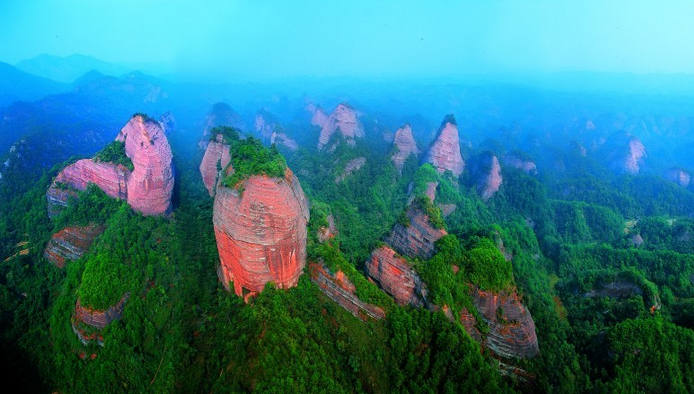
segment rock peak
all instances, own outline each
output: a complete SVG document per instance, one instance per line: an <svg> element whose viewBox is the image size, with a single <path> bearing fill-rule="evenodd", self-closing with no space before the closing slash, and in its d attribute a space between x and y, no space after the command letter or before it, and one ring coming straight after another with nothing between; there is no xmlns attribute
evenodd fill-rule
<svg viewBox="0 0 694 394"><path fill-rule="evenodd" d="M351 145L355 145L355 138L362 138L364 135L364 130L362 125L358 118L358 113L349 105L345 103L340 103L330 115L326 117L320 108L316 106L311 123L321 127L318 145L319 150L324 148L328 143L333 135L339 132L347 141Z"/></svg>
<svg viewBox="0 0 694 394"><path fill-rule="evenodd" d="M453 116L449 114L445 116L443 121L439 129L436 139L431 146L427 155L426 161L434 166L440 174L446 171L451 171L456 177L461 175L464 169L465 164L460 151L460 145L458 129Z"/></svg>
<svg viewBox="0 0 694 394"><path fill-rule="evenodd" d="M391 158L394 164L399 171L402 171L405 162L410 155L418 155L420 151L413 136L412 130L409 122L398 129L395 134L393 144L396 149Z"/></svg>

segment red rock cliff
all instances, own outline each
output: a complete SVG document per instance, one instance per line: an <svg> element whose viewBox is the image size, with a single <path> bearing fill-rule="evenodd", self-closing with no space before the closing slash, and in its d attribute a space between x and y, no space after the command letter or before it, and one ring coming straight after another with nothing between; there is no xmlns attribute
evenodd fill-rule
<svg viewBox="0 0 694 394"><path fill-rule="evenodd" d="M131 160L134 166L133 172L127 178L127 202L134 209L146 215L158 215L166 213L170 210L174 183L174 174L172 162L172 152L162 127L158 122L149 121L140 116L134 116L120 132L116 139L125 143L126 154Z"/></svg>
<svg viewBox="0 0 694 394"><path fill-rule="evenodd" d="M111 197L126 200L132 208L146 215L159 215L168 212L171 206L171 196L173 191L174 179L171 150L163 130L158 122L144 119L141 115L135 115L122 129L115 140L125 142L125 151L135 167L132 172L122 166L111 163L98 162L92 159L82 159L63 169L54 180L47 193L49 216L54 217L59 211L59 207L67 205L68 198L76 194L70 189L85 190L89 183L93 183Z"/></svg>
<svg viewBox="0 0 694 394"><path fill-rule="evenodd" d="M691 174L688 172L680 168L671 168L666 172L665 177L669 180L683 187L688 187L691 181Z"/></svg>
<svg viewBox="0 0 694 394"><path fill-rule="evenodd" d="M230 146L224 143L222 135L217 135L215 141L211 141L208 145L199 168L204 184L208 191L210 196L214 197L216 185L221 171L227 166L230 161Z"/></svg>
<svg viewBox="0 0 694 394"><path fill-rule="evenodd" d="M47 259L60 268L64 267L66 261L79 259L88 250L95 238L103 232L104 228L103 226L93 224L86 226L73 226L65 228L52 235L51 240L48 242L44 251L44 255Z"/></svg>
<svg viewBox="0 0 694 394"><path fill-rule="evenodd" d="M320 116L316 116L318 108L314 114L315 124L320 125L321 129L318 145L319 150L326 146L334 133L339 132L350 144L354 144L356 138L360 138L364 136L363 126L358 119L358 115L356 111L348 105L343 103L338 105L334 111L325 120Z"/></svg>
<svg viewBox="0 0 694 394"><path fill-rule="evenodd" d="M496 293L473 288L473 303L490 329L483 344L498 356L505 358L531 358L540 353L533 319L526 307L522 304L515 289L511 291L504 291ZM471 331L470 335L479 335Z"/></svg>
<svg viewBox="0 0 694 394"><path fill-rule="evenodd" d="M429 258L433 255L435 247L434 243L443 236L447 234L446 230L435 228L430 222L429 218L420 208L413 204L408 209L406 214L410 224L406 226L401 223L396 223L387 241L393 248L401 254L410 257L416 257Z"/></svg>
<svg viewBox="0 0 694 394"><path fill-rule="evenodd" d="M419 276L405 259L396 255L395 251L389 247L384 245L373 251L365 266L367 275L377 282L381 288L391 295L399 305L412 305L418 307L422 307L426 305L426 290L423 285Z"/></svg>
<svg viewBox="0 0 694 394"><path fill-rule="evenodd" d="M284 178L272 178L265 176L253 176L242 182L240 190L218 186L214 203L213 219L216 239L221 262L219 275L226 287L233 280L236 295L244 296L262 291L266 283L272 281L279 288L287 288L295 286L306 262L306 227L309 217L307 201L297 178L288 168Z"/></svg>
<svg viewBox="0 0 694 394"><path fill-rule="evenodd" d="M484 200L487 200L493 196L499 189L503 181L501 173L501 168L497 157L493 155L489 159L488 171L483 177L480 181L479 188L481 196Z"/></svg>
<svg viewBox="0 0 694 394"><path fill-rule="evenodd" d="M409 157L411 155L419 156L420 151L414 139L410 125L408 123L396 131L393 143L396 151L391 158L394 164L399 171L402 171L405 162Z"/></svg>
<svg viewBox="0 0 694 394"><path fill-rule="evenodd" d="M458 129L453 115L447 115L444 119L440 128L436 139L430 148L427 156L426 161L430 163L441 173L450 170L455 176L459 176L463 172L465 164L460 151L460 145Z"/></svg>

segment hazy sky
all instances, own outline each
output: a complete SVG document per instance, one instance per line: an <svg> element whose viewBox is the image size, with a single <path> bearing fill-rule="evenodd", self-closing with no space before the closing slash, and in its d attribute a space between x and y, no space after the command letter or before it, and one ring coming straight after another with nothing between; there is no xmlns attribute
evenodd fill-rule
<svg viewBox="0 0 694 394"><path fill-rule="evenodd" d="M242 1L112 0L46 0L42 1L0 0L0 60L12 63L43 53L62 55L81 53L112 62L136 64L153 63L166 70L216 78L302 76L404 76L437 77L472 73L507 72L598 71L649 73L694 73L694 0L654 1L622 0L540 1L527 0L509 1L411 1L350 0L346 1L250 0Z"/></svg>

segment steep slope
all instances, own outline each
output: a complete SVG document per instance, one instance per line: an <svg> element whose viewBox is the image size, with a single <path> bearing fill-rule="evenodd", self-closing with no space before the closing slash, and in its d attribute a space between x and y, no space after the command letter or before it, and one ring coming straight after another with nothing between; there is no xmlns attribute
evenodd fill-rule
<svg viewBox="0 0 694 394"><path fill-rule="evenodd" d="M398 129L395 134L393 144L395 151L391 157L391 159L395 165L398 171L402 171L405 161L412 155L416 156L419 155L420 151L413 136L410 124L406 124Z"/></svg>
<svg viewBox="0 0 694 394"><path fill-rule="evenodd" d="M405 259L396 255L395 251L389 247L384 245L373 251L365 266L367 275L378 283L383 290L392 295L396 302L400 305L412 305L416 307L423 307L427 305L426 296L426 289L419 276Z"/></svg>
<svg viewBox="0 0 694 394"><path fill-rule="evenodd" d="M317 107L313 116L312 123L321 127L318 145L319 150L324 148L329 142L331 138L335 133L339 133L348 143L354 145L355 139L364 137L364 130L362 125L358 118L358 112L346 103L341 103L335 109L327 118L321 115L322 111Z"/></svg>
<svg viewBox="0 0 694 394"><path fill-rule="evenodd" d="M460 145L458 129L454 116L449 114L444 119L440 127L436 138L429 150L426 157L426 162L430 163L441 173L447 171L451 171L456 177L462 174L465 164L460 151Z"/></svg>
<svg viewBox="0 0 694 394"><path fill-rule="evenodd" d="M230 161L230 146L224 142L223 134L217 134L214 140L209 142L206 149L199 168L204 184L210 196L214 197L217 182L219 178L222 169L226 168Z"/></svg>

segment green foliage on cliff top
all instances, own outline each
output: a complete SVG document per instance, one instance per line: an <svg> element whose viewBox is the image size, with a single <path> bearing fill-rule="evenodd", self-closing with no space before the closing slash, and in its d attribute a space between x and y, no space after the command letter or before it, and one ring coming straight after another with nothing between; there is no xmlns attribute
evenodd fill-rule
<svg viewBox="0 0 694 394"><path fill-rule="evenodd" d="M218 135L221 135L224 143L232 145L231 144L240 140L240 131L236 128L225 126L218 126L213 128L210 132L210 141L215 141Z"/></svg>
<svg viewBox="0 0 694 394"><path fill-rule="evenodd" d="M223 182L224 186L229 187L235 187L242 181L254 175L265 175L269 177L275 177L279 178L284 177L287 166L285 159L279 152L275 146L268 148L262 145L260 141L252 137L248 137L247 139L234 141L231 145L231 160L229 165L234 169L231 174L224 177Z"/></svg>
<svg viewBox="0 0 694 394"><path fill-rule="evenodd" d="M94 160L97 162L108 162L119 165L118 164L122 165L132 171L134 170L134 166L130 158L126 154L125 147L125 143L120 141L113 141L107 145L99 152L95 155Z"/></svg>

